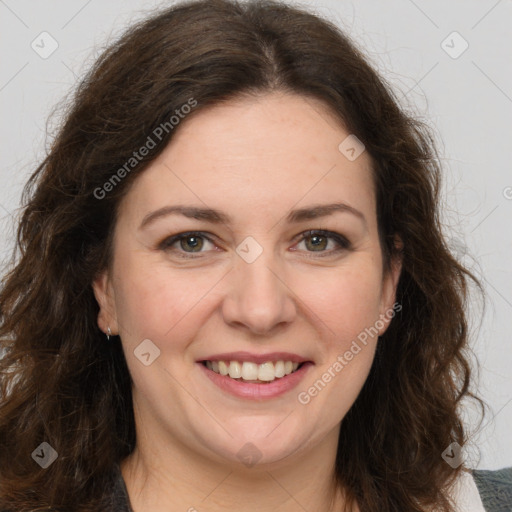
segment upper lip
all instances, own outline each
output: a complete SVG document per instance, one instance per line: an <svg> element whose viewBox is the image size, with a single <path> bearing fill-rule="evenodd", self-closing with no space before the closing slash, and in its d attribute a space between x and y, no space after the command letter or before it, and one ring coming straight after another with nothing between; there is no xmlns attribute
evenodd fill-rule
<svg viewBox="0 0 512 512"><path fill-rule="evenodd" d="M262 364L269 361L288 361L300 363L310 361L310 360L297 354L286 352L275 352L260 354L256 354L244 351L238 351L236 352L222 353L209 356L198 360L198 362L209 361L220 361L218 360L227 361L250 362L258 364Z"/></svg>

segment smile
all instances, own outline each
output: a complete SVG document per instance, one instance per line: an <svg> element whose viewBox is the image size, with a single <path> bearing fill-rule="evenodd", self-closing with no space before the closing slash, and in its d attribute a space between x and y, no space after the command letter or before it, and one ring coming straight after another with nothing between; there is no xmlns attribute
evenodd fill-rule
<svg viewBox="0 0 512 512"><path fill-rule="evenodd" d="M261 400L273 398L283 395L298 386L309 370L314 364L310 361L303 362L279 361L272 362L270 361L259 364L245 361L241 363L237 361L207 361L196 362L198 367L208 379L223 391L240 398L256 400Z"/></svg>
<svg viewBox="0 0 512 512"><path fill-rule="evenodd" d="M269 361L259 364L252 362L226 361L220 360L218 361L204 361L203 364L209 369L223 376L228 376L233 379L246 382L259 383L268 383L286 376L296 371L302 363L280 360L275 362Z"/></svg>

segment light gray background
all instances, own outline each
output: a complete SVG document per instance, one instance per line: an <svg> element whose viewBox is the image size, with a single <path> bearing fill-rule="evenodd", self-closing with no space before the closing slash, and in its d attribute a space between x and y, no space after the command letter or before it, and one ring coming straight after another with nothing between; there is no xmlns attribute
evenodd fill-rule
<svg viewBox="0 0 512 512"><path fill-rule="evenodd" d="M474 357L480 361L481 371L475 377L479 392L492 408L484 422L482 432L473 438L475 451L467 447L469 466L490 469L512 466L512 274L510 267L512 252L512 174L511 169L512 73L510 64L512 45L512 2L508 0L447 0L337 1L318 0L302 3L337 23L355 39L382 74L393 85L402 104L435 127L444 168L444 219L448 238L455 254L484 280L488 296L488 304L479 330L481 307L476 301L471 316ZM105 45L119 34L129 22L143 17L155 6L166 6L172 2L133 0L46 1L0 0L1 65L0 70L1 139L0 164L0 230L3 235L0 245L0 258L8 258L13 246L13 227L23 185L43 153L59 120L57 115L49 126L50 132L46 135L48 116L59 101L71 92L76 82ZM46 30L59 46L45 60L30 46L34 40L41 52L51 49L49 36L39 36ZM471 429L475 424L474 408L465 407L465 420Z"/></svg>

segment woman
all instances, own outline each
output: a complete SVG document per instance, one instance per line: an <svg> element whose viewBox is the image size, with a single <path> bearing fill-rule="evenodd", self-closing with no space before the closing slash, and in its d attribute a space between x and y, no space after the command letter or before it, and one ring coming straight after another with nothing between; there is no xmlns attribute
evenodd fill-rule
<svg viewBox="0 0 512 512"><path fill-rule="evenodd" d="M82 84L51 151L28 182L18 237L20 257L5 278L0 297L3 347L0 419L0 508L6 511L203 510L453 511L470 497L469 505L481 507L486 484L496 494L492 480L465 467L461 450L472 439L459 418L458 403L467 396L485 404L470 391L471 371L467 358L468 335L465 310L468 278L481 285L449 252L438 222L439 166L427 129L401 112L393 96L353 44L331 24L305 12L273 2L239 4L218 0L179 4L134 27L102 55ZM509 488L502 486L501 503L507 505Z"/></svg>

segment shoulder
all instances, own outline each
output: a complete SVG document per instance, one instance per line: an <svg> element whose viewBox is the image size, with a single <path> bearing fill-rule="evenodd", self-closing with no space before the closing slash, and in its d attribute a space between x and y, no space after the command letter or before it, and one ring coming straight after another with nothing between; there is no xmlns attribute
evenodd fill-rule
<svg viewBox="0 0 512 512"><path fill-rule="evenodd" d="M113 469L112 476L112 484L111 491L107 497L107 503L106 512L133 512L126 487L119 464L116 464Z"/></svg>
<svg viewBox="0 0 512 512"><path fill-rule="evenodd" d="M479 493L486 512L510 512L512 509L512 466L496 470L491 470L473 469L471 473Z"/></svg>

